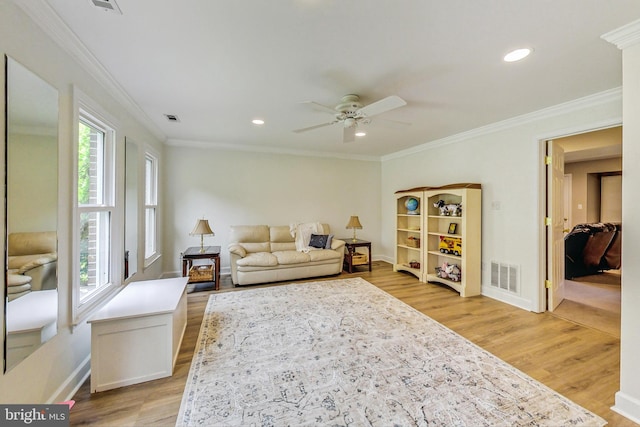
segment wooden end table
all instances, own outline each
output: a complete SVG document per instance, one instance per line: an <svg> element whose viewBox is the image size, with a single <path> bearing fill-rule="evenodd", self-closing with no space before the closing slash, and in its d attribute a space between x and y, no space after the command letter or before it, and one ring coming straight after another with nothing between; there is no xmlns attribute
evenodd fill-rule
<svg viewBox="0 0 640 427"><path fill-rule="evenodd" d="M354 240L353 238L339 238L345 241L345 246L347 253L345 254L344 265L344 270L348 271L349 273L353 273L354 269L354 266L363 265L368 265L369 272L373 271L372 270L371 257L371 242L369 241L358 239ZM359 247L366 247L368 251L367 258L366 262L358 262L357 260L358 256L355 249ZM354 254L356 259L354 261Z"/></svg>
<svg viewBox="0 0 640 427"><path fill-rule="evenodd" d="M193 265L193 260L200 259L207 259L211 260L214 266L214 274L215 290L219 290L220 274L220 254L221 246L205 246L203 252L200 251L200 247L189 247L182 255L182 273L183 277L187 277L190 269Z"/></svg>

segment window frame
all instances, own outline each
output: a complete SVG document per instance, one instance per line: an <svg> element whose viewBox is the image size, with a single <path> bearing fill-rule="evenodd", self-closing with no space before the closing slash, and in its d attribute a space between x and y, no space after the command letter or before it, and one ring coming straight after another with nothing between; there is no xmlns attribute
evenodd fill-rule
<svg viewBox="0 0 640 427"><path fill-rule="evenodd" d="M79 325L90 313L104 301L111 297L121 288L122 284L119 279L123 269L117 261L120 257L119 243L121 239L116 231L121 229L122 220L118 211L117 173L116 164L118 123L96 103L74 86L73 91L73 121L72 125L73 133L73 187L72 194L73 202L72 237L72 268L71 275L72 325ZM81 301L80 282L80 235L81 215L88 212L95 213L107 212L109 216L108 269L108 281L83 301ZM80 205L78 197L79 126L81 121L104 132L104 145L103 168L104 174L103 189L104 193L102 203L90 205Z"/></svg>
<svg viewBox="0 0 640 427"><path fill-rule="evenodd" d="M158 247L159 201L159 156L148 147L145 147L144 160L144 213L143 217L144 241L144 267L145 269L152 265L156 260L160 258L160 252ZM147 209L153 209L154 215L154 222L152 234L154 249L151 253L147 254L147 247L149 235ZM151 179L149 180L147 174L147 161L151 161Z"/></svg>

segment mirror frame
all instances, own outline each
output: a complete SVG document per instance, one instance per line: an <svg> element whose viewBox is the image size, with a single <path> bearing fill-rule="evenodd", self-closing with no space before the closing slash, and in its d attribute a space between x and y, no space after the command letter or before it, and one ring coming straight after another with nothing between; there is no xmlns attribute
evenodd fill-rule
<svg viewBox="0 0 640 427"><path fill-rule="evenodd" d="M4 211L5 298L4 303L4 372L9 371L59 332L59 298L57 274L58 190L59 117L60 111L58 90L12 57L4 54L5 84L5 113L4 152L5 156ZM37 168L41 175L34 174L35 167L26 168L29 175L25 181L36 183L32 189L20 194L12 181L21 178L12 173L11 158L21 154L22 162L41 159L51 159L51 165ZM26 221L17 226L10 224L16 216L11 207L12 200L24 201L26 212L45 212L45 218L53 218L42 222L43 215L32 216L22 213L18 216ZM34 143L47 150L36 150L37 146L31 145L18 152L12 137L19 133L26 135ZM10 233L28 233L13 238L20 243L14 259L10 259ZM10 299L9 288L10 279L17 281L20 288ZM30 254L29 247L37 247L34 254ZM33 190L40 187L44 189L38 194ZM48 209L42 209L48 199ZM19 194L19 198L12 198L12 194ZM14 170L20 171L19 167L13 165ZM44 233L37 236L31 232ZM51 188L43 187L48 182ZM53 148L47 144L54 144Z"/></svg>

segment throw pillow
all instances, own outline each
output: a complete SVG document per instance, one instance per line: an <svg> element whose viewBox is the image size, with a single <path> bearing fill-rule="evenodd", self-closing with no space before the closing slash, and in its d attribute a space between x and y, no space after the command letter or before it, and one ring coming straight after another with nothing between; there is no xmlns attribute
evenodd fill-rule
<svg viewBox="0 0 640 427"><path fill-rule="evenodd" d="M331 249L332 241L332 240L334 236L335 235L332 234L328 235L327 242L326 241L325 249Z"/></svg>
<svg viewBox="0 0 640 427"><path fill-rule="evenodd" d="M309 242L309 246L312 247L320 249L325 249L329 235L321 235L311 234L310 240Z"/></svg>

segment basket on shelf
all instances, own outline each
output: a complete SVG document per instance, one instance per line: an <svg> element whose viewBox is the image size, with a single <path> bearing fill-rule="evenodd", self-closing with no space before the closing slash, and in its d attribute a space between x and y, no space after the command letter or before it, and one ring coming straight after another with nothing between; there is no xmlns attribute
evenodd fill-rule
<svg viewBox="0 0 640 427"><path fill-rule="evenodd" d="M213 265L198 265L190 268L189 273L189 283L206 282L213 281Z"/></svg>
<svg viewBox="0 0 640 427"><path fill-rule="evenodd" d="M411 236L406 239L406 245L410 247L417 248L421 247L420 246L420 238L412 236Z"/></svg>

